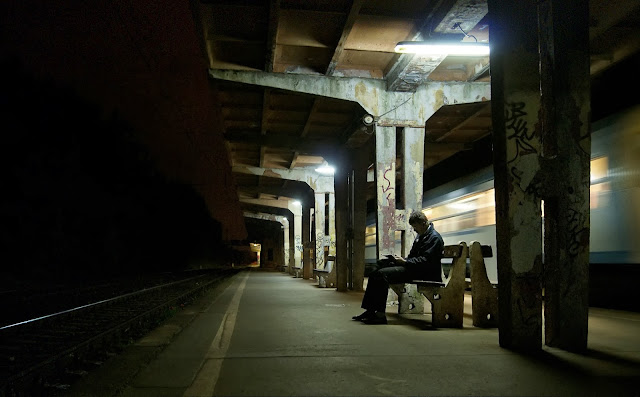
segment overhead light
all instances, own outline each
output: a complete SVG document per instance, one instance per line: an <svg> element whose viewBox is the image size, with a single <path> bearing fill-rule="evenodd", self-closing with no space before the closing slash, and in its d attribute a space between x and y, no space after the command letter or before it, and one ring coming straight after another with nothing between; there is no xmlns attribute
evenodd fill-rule
<svg viewBox="0 0 640 397"><path fill-rule="evenodd" d="M325 165L315 169L315 171L321 174L328 175L333 175L335 172L335 168L331 166L327 165Z"/></svg>
<svg viewBox="0 0 640 397"><path fill-rule="evenodd" d="M490 52L490 48L488 43L467 42L446 42L416 41L400 41L395 48L395 52L400 53L410 53L424 55L445 55L468 56L488 56Z"/></svg>
<svg viewBox="0 0 640 397"><path fill-rule="evenodd" d="M292 200L292 204L298 206L302 205L300 204L302 203L298 200L294 200L293 202Z"/></svg>

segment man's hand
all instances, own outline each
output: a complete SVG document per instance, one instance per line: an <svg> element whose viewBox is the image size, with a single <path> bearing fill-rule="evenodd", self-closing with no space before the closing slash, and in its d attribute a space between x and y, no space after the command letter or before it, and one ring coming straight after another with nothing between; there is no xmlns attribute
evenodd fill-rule
<svg viewBox="0 0 640 397"><path fill-rule="evenodd" d="M396 264L402 265L406 263L406 260L400 256L396 255L393 256L393 257Z"/></svg>

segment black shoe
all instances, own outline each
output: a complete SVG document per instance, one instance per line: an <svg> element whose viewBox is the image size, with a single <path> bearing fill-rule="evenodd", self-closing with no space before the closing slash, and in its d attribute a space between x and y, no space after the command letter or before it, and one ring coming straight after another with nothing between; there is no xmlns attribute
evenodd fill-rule
<svg viewBox="0 0 640 397"><path fill-rule="evenodd" d="M381 316L375 315L362 320L364 324L374 325L381 324L387 324L387 320L385 315Z"/></svg>
<svg viewBox="0 0 640 397"><path fill-rule="evenodd" d="M364 321L369 318L375 316L375 312L368 310L357 316L353 316L352 319L358 321Z"/></svg>

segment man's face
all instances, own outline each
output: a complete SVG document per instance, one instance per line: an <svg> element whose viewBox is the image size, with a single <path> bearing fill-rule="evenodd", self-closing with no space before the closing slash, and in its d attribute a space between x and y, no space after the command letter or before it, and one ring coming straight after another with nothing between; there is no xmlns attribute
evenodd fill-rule
<svg viewBox="0 0 640 397"><path fill-rule="evenodd" d="M427 224L420 222L419 223L413 224L411 224L412 227L415 232L420 235L424 233L428 228L428 224Z"/></svg>

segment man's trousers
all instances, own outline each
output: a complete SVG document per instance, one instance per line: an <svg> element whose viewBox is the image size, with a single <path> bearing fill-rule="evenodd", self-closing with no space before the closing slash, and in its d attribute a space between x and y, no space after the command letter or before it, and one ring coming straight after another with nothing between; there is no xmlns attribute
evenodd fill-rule
<svg viewBox="0 0 640 397"><path fill-rule="evenodd" d="M385 312L389 286L391 284L408 282L413 279L405 267L401 266L390 266L388 267L381 267L369 274L367 287L363 298L361 307L367 310L380 311Z"/></svg>

